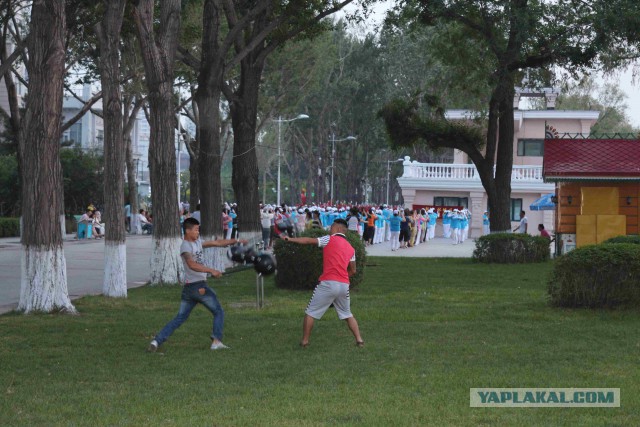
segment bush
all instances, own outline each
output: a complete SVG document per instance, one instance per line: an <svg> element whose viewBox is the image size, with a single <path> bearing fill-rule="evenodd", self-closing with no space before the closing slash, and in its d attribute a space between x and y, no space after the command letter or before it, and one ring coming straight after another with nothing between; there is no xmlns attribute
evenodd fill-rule
<svg viewBox="0 0 640 427"><path fill-rule="evenodd" d="M0 237L20 237L20 222L19 218L0 218Z"/></svg>
<svg viewBox="0 0 640 427"><path fill-rule="evenodd" d="M67 215L65 218L65 226L67 234L75 234L77 231L77 223L76 219L72 216Z"/></svg>
<svg viewBox="0 0 640 427"><path fill-rule="evenodd" d="M549 239L538 236L531 236L527 234L497 233L483 236L476 240L476 247L472 256L475 261L487 263L530 263L547 261L550 257L550 244Z"/></svg>
<svg viewBox="0 0 640 427"><path fill-rule="evenodd" d="M285 243L278 239L273 247L277 262L276 285L281 288L289 289L310 290L314 289L322 272L323 257L322 250L316 246L291 243ZM349 242L354 248L356 252L356 274L350 278L350 285L352 289L357 286L363 281L366 256L365 247L358 233L349 230L346 235ZM316 238L329 234L327 230L317 229L313 229L304 231L300 236Z"/></svg>
<svg viewBox="0 0 640 427"><path fill-rule="evenodd" d="M640 246L635 244L608 244L604 244L586 246L576 249L557 259L550 279L548 283L548 291L552 305L566 307L614 307L620 305L640 305Z"/></svg>
<svg viewBox="0 0 640 427"><path fill-rule="evenodd" d="M603 244L614 244L623 243L636 244L640 244L640 236L636 235L627 235L625 236L619 236L611 238L603 242Z"/></svg>

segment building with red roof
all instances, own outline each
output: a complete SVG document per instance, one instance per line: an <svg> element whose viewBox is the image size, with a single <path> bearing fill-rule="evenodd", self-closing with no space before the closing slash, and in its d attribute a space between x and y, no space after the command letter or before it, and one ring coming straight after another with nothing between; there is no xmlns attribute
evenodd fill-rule
<svg viewBox="0 0 640 427"><path fill-rule="evenodd" d="M544 145L543 176L545 182L555 182L557 203L555 229L560 241L578 246L599 243L611 237L621 235L638 234L638 219L640 215L638 199L640 192L640 139L596 139L575 137L569 138L559 138L555 137L545 139Z"/></svg>

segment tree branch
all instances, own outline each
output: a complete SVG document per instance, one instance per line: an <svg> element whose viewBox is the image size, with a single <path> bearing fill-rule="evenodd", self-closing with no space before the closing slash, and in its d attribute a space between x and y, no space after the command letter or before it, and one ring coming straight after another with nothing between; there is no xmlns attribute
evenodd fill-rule
<svg viewBox="0 0 640 427"><path fill-rule="evenodd" d="M87 113L96 102L102 98L102 92L100 91L94 95L88 101L84 101L72 92L74 97L84 103L83 107L81 108L79 112L62 125L60 133L62 134L64 132L68 129L79 120L81 119L83 115ZM96 114L94 111L94 114L98 115L100 114Z"/></svg>

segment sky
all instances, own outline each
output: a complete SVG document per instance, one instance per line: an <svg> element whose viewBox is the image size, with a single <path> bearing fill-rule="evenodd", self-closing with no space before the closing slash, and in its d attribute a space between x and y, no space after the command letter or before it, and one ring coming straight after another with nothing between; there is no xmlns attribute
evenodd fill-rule
<svg viewBox="0 0 640 427"><path fill-rule="evenodd" d="M634 83L632 67L629 68L614 75L605 77L601 75L596 75L596 80L600 86L606 83L613 83L617 82L619 87L627 96L626 102L627 106L627 115L632 125L637 128L640 128L640 74ZM373 8L373 12L368 21L368 27L374 29L379 26L385 16L387 10L391 8L396 2L395 0L383 0L376 3ZM359 7L357 0L345 8L349 13Z"/></svg>

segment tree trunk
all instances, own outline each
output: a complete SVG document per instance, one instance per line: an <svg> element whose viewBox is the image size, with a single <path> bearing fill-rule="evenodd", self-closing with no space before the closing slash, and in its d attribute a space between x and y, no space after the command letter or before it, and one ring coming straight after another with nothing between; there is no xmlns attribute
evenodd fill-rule
<svg viewBox="0 0 640 427"><path fill-rule="evenodd" d="M149 166L153 207L153 249L151 261L151 284L173 284L181 281L182 265L179 254L181 239L179 225L175 147L175 108L173 100L174 62L180 28L181 2L177 0L164 0L160 6L160 20L158 36L154 35L154 0L139 0L134 10L134 15L141 49L149 95L148 100L151 112L150 124Z"/></svg>
<svg viewBox="0 0 640 427"><path fill-rule="evenodd" d="M138 199L137 170L137 162L134 162L133 155L133 150L131 138L131 132L137 120L138 115L143 103L142 98L136 98L133 103L133 96L127 96L124 102L123 112L123 118L122 137L124 142L126 153L127 183L128 187L130 210L130 232L133 234L142 234L141 225L138 218L138 212L139 208Z"/></svg>
<svg viewBox="0 0 640 427"><path fill-rule="evenodd" d="M131 138L129 133L122 136L125 141L126 149L127 181L130 207L130 230L131 234L141 234L141 230L137 215L139 207L138 202L137 174L136 165L133 159L133 151Z"/></svg>
<svg viewBox="0 0 640 427"><path fill-rule="evenodd" d="M74 313L75 309L68 297L66 270L59 215L62 204L62 194L61 167L59 154L65 60L65 2L61 0L33 1L31 13L30 32L27 41L29 59L26 63L30 84L26 107L19 138L19 156L22 186L22 270L21 293L18 309L27 313L35 311L50 312L56 309Z"/></svg>
<svg viewBox="0 0 640 427"><path fill-rule="evenodd" d="M200 232L203 240L210 240L222 237L222 193L220 176L221 170L220 117L220 103L223 83L224 58L220 56L217 39L221 12L215 1L207 0L204 5L203 16L202 58L198 78L198 88L196 94L196 101L199 118L198 134L199 138L198 165L198 179L201 213L201 223ZM207 248L204 252L204 264L219 271L224 271L223 249L215 248Z"/></svg>
<svg viewBox="0 0 640 427"><path fill-rule="evenodd" d="M190 171L189 186L189 192L190 190L189 198L190 212L194 212L196 209L196 207L200 200L199 193L198 167L199 163L197 155L190 158L189 173Z"/></svg>
<svg viewBox="0 0 640 427"><path fill-rule="evenodd" d="M234 149L232 182L238 205L238 231L242 233L242 237L254 243L261 239L261 227L259 209L260 198L258 188L259 171L255 148L256 144L256 127L259 91L259 86L263 68L263 62L256 63L252 52L241 63L240 82L230 106L234 136Z"/></svg>
<svg viewBox="0 0 640 427"><path fill-rule="evenodd" d="M511 232L511 221L510 216L511 206L511 182L513 166L513 146L514 124L513 108L514 86L511 75L506 75L499 84L498 93L498 142L495 166L495 200L489 196L489 201L491 212L491 222L490 226L492 232Z"/></svg>
<svg viewBox="0 0 640 427"><path fill-rule="evenodd" d="M124 220L124 184L125 146L123 138L123 119L120 83L120 69L119 40L126 0L111 0L103 2L106 9L102 21L96 28L100 45L100 53L99 66L103 96L104 140L104 195L106 224L105 237L105 265L103 283L103 294L112 297L127 297L125 229Z"/></svg>
<svg viewBox="0 0 640 427"><path fill-rule="evenodd" d="M221 216L222 202L222 195L220 177L221 166L220 147L220 118L219 111L220 93L199 86L198 95L198 105L200 116L200 136L198 170L198 183L200 192L201 222L200 232L203 240L222 238L222 220ZM204 264L219 271L224 271L224 259L220 248L206 248L204 252Z"/></svg>

